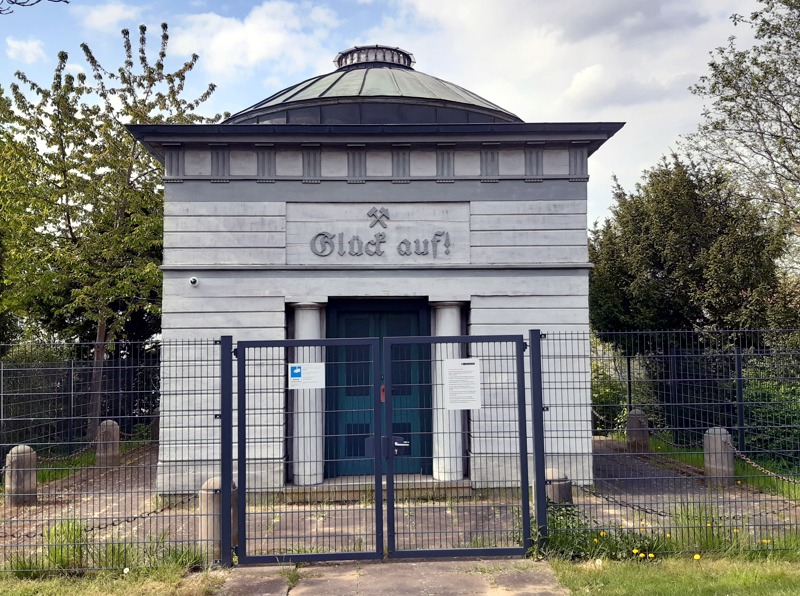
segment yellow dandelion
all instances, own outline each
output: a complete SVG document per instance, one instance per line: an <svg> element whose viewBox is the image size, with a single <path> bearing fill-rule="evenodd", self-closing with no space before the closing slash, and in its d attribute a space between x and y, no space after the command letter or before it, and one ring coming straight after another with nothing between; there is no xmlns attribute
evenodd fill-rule
<svg viewBox="0 0 800 596"><path fill-rule="evenodd" d="M632 552L633 554L637 554L639 553L639 549L633 549Z"/></svg>
<svg viewBox="0 0 800 596"><path fill-rule="evenodd" d="M648 558L652 559L656 557L655 556L653 553L649 553L648 556Z"/></svg>
<svg viewBox="0 0 800 596"><path fill-rule="evenodd" d="M712 525L711 523L707 523L707 527L711 527Z"/></svg>
<svg viewBox="0 0 800 596"><path fill-rule="evenodd" d="M701 559L701 555L698 553L696 553L693 558L695 559L693 560L699 560Z"/></svg>
<svg viewBox="0 0 800 596"><path fill-rule="evenodd" d="M599 535L600 537L604 537L606 536L606 532L604 531L600 531Z"/></svg>
<svg viewBox="0 0 800 596"><path fill-rule="evenodd" d="M598 543L598 539L596 538L594 538L593 541L594 543Z"/></svg>
<svg viewBox="0 0 800 596"><path fill-rule="evenodd" d="M734 533L738 533L740 531L736 528L734 528L733 531Z"/></svg>
<svg viewBox="0 0 800 596"><path fill-rule="evenodd" d="M639 556L641 558L645 558L646 554L645 556L645 553L640 553Z"/></svg>
<svg viewBox="0 0 800 596"><path fill-rule="evenodd" d="M771 542L771 540L767 539L763 539L760 541L764 544L767 544Z"/></svg>
<svg viewBox="0 0 800 596"><path fill-rule="evenodd" d="M671 537L670 533L667 533L666 536L667 539L670 539Z"/></svg>

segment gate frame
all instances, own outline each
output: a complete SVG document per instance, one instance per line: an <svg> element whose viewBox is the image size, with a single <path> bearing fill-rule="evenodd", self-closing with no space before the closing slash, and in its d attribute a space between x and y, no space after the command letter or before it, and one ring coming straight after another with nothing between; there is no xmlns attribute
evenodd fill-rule
<svg viewBox="0 0 800 596"><path fill-rule="evenodd" d="M316 347L321 348L351 346L370 347L373 361L373 378L372 382L373 400L373 444L380 445L380 373L375 362L379 356L380 342L378 338L341 338L337 339L238 341L234 354L237 359L237 404L238 442L237 446L238 514L237 521L239 544L237 548L238 562L242 564L305 562L310 561L331 561L373 559L383 559L384 538L383 533L383 498L380 449L373 451L375 504L373 508L375 527L375 551L288 554L253 555L247 554L247 440L246 409L247 396L246 377L247 350L255 348L271 348ZM232 479L232 457L231 460L231 473L227 477ZM232 454L232 433L231 435L231 456ZM287 383L284 391L289 391ZM223 483L223 491L227 490Z"/></svg>
<svg viewBox="0 0 800 596"><path fill-rule="evenodd" d="M232 567L234 552L238 557L238 564L279 563L396 558L494 556L526 555L531 546L530 484L528 467L525 353L528 346L522 335L468 335L464 336L430 336L383 338L383 347L379 338L350 338L295 340L258 340L238 341L234 349L232 336L221 336L220 341L220 431L221 512L231 511L233 482L233 358L237 359L237 469L238 545L232 545L232 522L230 516L223 514L220 521L221 555L219 564ZM373 508L375 527L375 547L374 551L294 554L252 555L247 554L247 402L246 369L248 349L267 348L366 346L371 349L373 362L373 446L383 446L381 411L381 385L385 385L385 402L383 410L387 428L391 428L393 410L391 353L392 345L425 344L430 346L449 343L470 344L492 343L514 343L515 354L520 478L520 504L522 515L522 544L518 547L423 549L398 550L396 543L394 496L394 450L379 447L373 450L375 504ZM540 544L547 531L544 492L544 460L542 426L542 400L540 335L538 329L529 332L532 348L530 356L533 429L536 514ZM383 493L383 464L385 460L386 482L387 532L384 536ZM383 370L375 363L382 347L384 351ZM545 516L540 518L543 505Z"/></svg>
<svg viewBox="0 0 800 596"><path fill-rule="evenodd" d="M387 430L391 428L393 408L392 385L391 348L395 345L475 344L480 343L511 343L515 345L515 354L519 447L520 478L522 521L522 545L518 547L423 549L398 550L396 543L394 485L394 450L389 448L385 456L386 463L387 493L386 499L387 515L387 558L461 557L482 556L503 556L526 555L531 545L530 502L530 487L528 470L526 397L525 393L525 351L527 346L522 335L462 335L463 336L388 337L383 339L384 372L386 400L384 412Z"/></svg>

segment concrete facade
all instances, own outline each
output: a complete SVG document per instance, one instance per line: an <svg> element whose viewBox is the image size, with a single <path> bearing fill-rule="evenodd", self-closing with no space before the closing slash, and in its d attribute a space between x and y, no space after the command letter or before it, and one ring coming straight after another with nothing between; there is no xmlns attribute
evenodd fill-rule
<svg viewBox="0 0 800 596"><path fill-rule="evenodd" d="M431 305L432 335L524 334L530 329L588 331L587 183L589 156L622 126L618 123L558 124L495 123L489 124L335 125L249 124L130 127L134 135L165 163L163 338L187 340L233 335L234 341L325 337L326 306L331 299L424 299ZM215 378L187 379L163 368L159 488L166 493L196 490L217 467L219 432L214 420ZM248 433L254 445L248 456L254 486L273 491L285 485L287 430L301 424L322 434L321 412L309 404L301 417L287 425L285 402L261 408ZM571 478L591 479L590 457L571 458L569 454L591 454L590 370L559 371L572 385L568 406L574 427L559 435L574 437L551 451L566 454L556 465ZM471 421L469 478L475 486L490 486L503 476L502 466L513 446L491 438L494 421L474 411ZM310 462L322 443L294 442L294 483L308 485L323 480L320 466ZM465 475L457 466L436 464L436 454L463 447L443 444L434 448L434 477L453 481ZM186 429L186 412L194 416L192 428ZM174 358L202 358L188 351ZM321 404L320 394L307 402Z"/></svg>

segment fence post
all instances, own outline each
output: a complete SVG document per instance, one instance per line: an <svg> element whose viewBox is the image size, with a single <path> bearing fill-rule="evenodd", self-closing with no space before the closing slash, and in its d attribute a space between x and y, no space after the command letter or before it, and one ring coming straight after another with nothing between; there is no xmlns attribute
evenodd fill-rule
<svg viewBox="0 0 800 596"><path fill-rule="evenodd" d="M632 409L632 384L631 361L632 357L628 354L626 357L626 366L627 388L627 398L628 412L630 413Z"/></svg>
<svg viewBox="0 0 800 596"><path fill-rule="evenodd" d="M120 430L119 425L116 421L110 420L105 420L99 425L98 429L96 455L96 467L118 467L121 461L120 452Z"/></svg>
<svg viewBox="0 0 800 596"><path fill-rule="evenodd" d="M737 407L737 428L738 432L737 441L737 448L743 453L745 449L745 412L743 374L743 358L741 348L737 346L736 351L736 385Z"/></svg>
<svg viewBox="0 0 800 596"><path fill-rule="evenodd" d="M547 505L545 463L545 449L543 417L544 413L543 400L541 334L540 330L529 330L529 337L532 413L533 466L535 521L538 528L538 546L540 550L544 547L548 534Z"/></svg>
<svg viewBox="0 0 800 596"><path fill-rule="evenodd" d="M17 506L32 505L37 503L37 457L35 452L29 445L18 445L9 451L6 457L5 482L5 494L10 506Z"/></svg>
<svg viewBox="0 0 800 596"><path fill-rule="evenodd" d="M707 430L704 436L704 471L708 483L729 486L733 485L735 476L734 467L734 455L730 434L725 428L714 427Z"/></svg>
<svg viewBox="0 0 800 596"><path fill-rule="evenodd" d="M678 430L684 426L682 419L682 411L678 405L678 387L677 383L678 369L678 361L677 354L674 352L675 348L671 348L672 353L669 355L670 369L668 378L669 382L670 400L671 401L670 410L672 414L672 420L668 422L668 426L672 426L674 439L678 439L677 434ZM683 443L683 437L681 436L679 443Z"/></svg>
<svg viewBox="0 0 800 596"><path fill-rule="evenodd" d="M68 418L67 422L68 434L68 444L67 453L71 455L74 450L74 377L75 373L74 368L74 359L70 359L69 364L69 385L70 383L68 406Z"/></svg>
<svg viewBox="0 0 800 596"><path fill-rule="evenodd" d="M222 512L230 511L231 515L218 515L220 531L220 553L219 557L220 565L227 567L233 566L233 547L238 545L238 496L236 486L233 479L233 336L222 336L219 341L220 351L220 455L221 486L220 505ZM239 465L246 465L241 460Z"/></svg>

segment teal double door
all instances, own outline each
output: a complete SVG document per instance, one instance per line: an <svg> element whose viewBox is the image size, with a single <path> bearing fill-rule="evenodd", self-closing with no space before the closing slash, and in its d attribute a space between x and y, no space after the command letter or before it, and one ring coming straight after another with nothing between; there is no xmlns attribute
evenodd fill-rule
<svg viewBox="0 0 800 596"><path fill-rule="evenodd" d="M380 354L370 358L367 347L353 346L327 348L334 351L328 355L328 385L326 397L325 477L371 475L375 473L374 464L383 460L372 455L381 448L380 442L376 445L376 436L385 437L387 448L395 449L394 474L432 474L432 432L430 346L414 344L397 346L393 354ZM405 300L349 300L329 302L327 313L327 338L348 338L430 336L430 313L427 301ZM383 381L386 366L391 366L391 398L387 401ZM381 429L376 433L375 424L376 402L380 410ZM375 400L374 389L377 374L381 389L380 400Z"/></svg>

